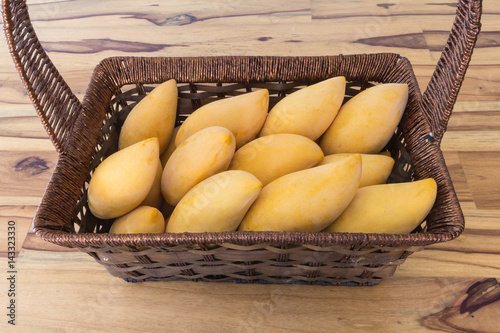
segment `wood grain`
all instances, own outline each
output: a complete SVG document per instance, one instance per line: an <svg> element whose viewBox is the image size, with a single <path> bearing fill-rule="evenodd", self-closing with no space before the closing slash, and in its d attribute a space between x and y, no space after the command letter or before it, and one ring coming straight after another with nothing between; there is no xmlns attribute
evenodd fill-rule
<svg viewBox="0 0 500 333"><path fill-rule="evenodd" d="M431 246L410 256L391 278L376 286L367 288L228 284L180 282L131 284L113 277L85 253L44 242L31 231L31 222L57 159L54 149L38 119L11 60L5 40L0 38L0 217L2 227L9 221L16 221L18 332L152 332L329 332L335 329L341 332L498 332L500 261L500 176L500 62L498 56L500 45L500 5L498 1L485 0L481 34L442 143L442 148L466 221L465 232L457 240ZM116 56L287 55L311 55L396 52L411 60L420 87L423 92L432 75L455 15L455 1L430 0L423 2L404 0L386 2L366 0L332 1L321 0L267 1L160 1L148 2L128 0L29 0L28 4L34 28L52 60L75 94L82 99L94 67L105 57ZM1 278L2 307L7 301L8 280ZM0 322L0 332L12 331L5 319ZM6 264L6 248L1 248L0 254L2 265ZM4 228L0 232L0 244L5 244L7 237Z"/></svg>
<svg viewBox="0 0 500 333"><path fill-rule="evenodd" d="M56 154L51 151L23 151L21 152L0 152L1 179L0 184L1 188L5 191L2 195L6 193L10 195L18 195L23 196L27 194L31 196L42 196L45 187L49 180L54 167ZM32 187L30 192L28 189Z"/></svg>
<svg viewBox="0 0 500 333"><path fill-rule="evenodd" d="M500 209L500 177L498 174L500 170L500 154L496 151L487 151L483 152L459 152L459 155L464 171L466 177L469 181L473 199L476 203L477 208L482 209Z"/></svg>
<svg viewBox="0 0 500 333"><path fill-rule="evenodd" d="M25 285L19 300L21 318L31 318L21 322L19 326L26 330L32 329L47 330L60 323L62 314L59 309L74 307L86 312L84 316L77 316L66 322L62 332L80 331L99 332L104 322L107 330L124 332L161 330L167 327L169 332L222 332L325 332L335 328L343 332L367 331L374 332L422 332L440 327L453 332L462 332L464 328L493 333L491 319L500 302L496 302L496 290L491 290L493 302L482 306L477 299L474 306L466 301L472 286L485 280L471 274L459 278L449 275L437 279L435 273L428 271L419 274L419 279L400 275L377 286L368 288L337 287L333 288L297 285L255 285L216 283L171 282L167 283L127 283L110 276L88 256L82 253L48 252L25 250L22 254L22 263L30 269L20 269L20 277ZM415 263L408 268L418 272L418 267ZM68 259L79 266L67 265ZM46 297L46 290L56 291ZM39 300L36 305L30 298ZM82 281L81 271L86 272ZM365 304L360 311L359 304Z"/></svg>
<svg viewBox="0 0 500 333"><path fill-rule="evenodd" d="M460 202L463 203L472 201L472 195L469 188L469 185L459 158L458 152L450 151L443 152L449 173L453 183L455 191Z"/></svg>

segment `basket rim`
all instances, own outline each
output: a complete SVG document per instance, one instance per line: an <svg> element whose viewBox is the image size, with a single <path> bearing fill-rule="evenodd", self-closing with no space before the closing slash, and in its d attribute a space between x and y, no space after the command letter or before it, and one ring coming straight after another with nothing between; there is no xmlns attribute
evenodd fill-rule
<svg viewBox="0 0 500 333"><path fill-rule="evenodd" d="M354 244L366 246L382 246L395 247L406 246L410 247L417 246L424 246L449 241L458 237L462 233L458 231L451 231L444 233L381 234L369 233L335 233L321 232L315 233L297 232L241 231L214 233L184 233L174 234L170 233L144 234L133 234L83 233L79 234L73 233L65 233L58 230L52 230L45 228L36 228L35 234L48 242L73 248L97 248L123 246L135 247L140 246L161 247L177 245L215 244L253 245L260 244L281 245L348 246Z"/></svg>
<svg viewBox="0 0 500 333"><path fill-rule="evenodd" d="M195 64L198 66L191 68L197 71L206 70L221 70L221 66L237 66L245 71L240 71L235 67L231 67L231 75L239 78L238 82L249 82L251 75L256 76L253 72L247 75L241 75L241 73L248 73L252 69L261 70L256 66L260 66L264 61L269 65L274 65L274 61L279 62L280 64L293 63L300 65L300 61L305 61L313 59L321 60L323 65L329 65L335 61L341 62L352 61L356 59L363 58L370 61L376 61L382 59L387 62L386 67L390 70L399 62L405 60L409 62L408 58L398 53L392 52L374 52L370 53L336 54L308 55L223 55L219 56L215 55L199 56L131 56L127 55L119 56L109 56L102 59L94 68L92 75L95 76L105 73L110 74L110 69L130 68L132 66L141 66L145 63L157 60L164 62L169 62L179 66L183 65L188 66ZM220 82L227 78L227 75L220 78L213 76L207 81L197 79L196 73L186 71L187 75L180 75L178 72L174 73L187 79L177 78L178 83L198 82L202 83L209 82ZM153 75L142 78L134 76L134 80L129 82L122 82L123 85L138 83L148 84L158 83ZM308 77L304 82L317 80L315 77ZM87 99L89 94L85 94L82 103L83 105ZM271 79L278 73L273 73L265 80ZM318 72L326 69L320 68L313 68ZM116 79L112 75L110 79Z"/></svg>

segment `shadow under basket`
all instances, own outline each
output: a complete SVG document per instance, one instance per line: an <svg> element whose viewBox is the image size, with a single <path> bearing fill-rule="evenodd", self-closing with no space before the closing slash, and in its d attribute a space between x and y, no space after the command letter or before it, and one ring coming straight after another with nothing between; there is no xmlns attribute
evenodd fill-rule
<svg viewBox="0 0 500 333"><path fill-rule="evenodd" d="M95 69L82 103L75 97L46 55L33 32L25 22L30 17L18 13L26 10L24 0L3 0L5 31L13 57L29 95L59 154L57 164L34 219L33 226L37 235L46 241L86 252L113 275L128 281L167 281L178 280L256 283L291 283L325 285L374 285L393 275L397 267L411 254L429 245L456 239L464 230L464 218L439 146L465 73L479 29L481 1L460 1L452 33L425 93L421 94L410 62L400 55L391 53L300 57L245 56L172 58L166 57L115 57L104 59ZM386 148L396 162L388 182L405 182L428 178L434 178L438 185L437 199L433 208L420 227L409 234L308 233L288 232L237 232L190 234L137 234L123 235L107 234L112 220L101 220L93 216L87 206L86 190L93 170L106 157L116 151L118 134L124 119L133 106L157 85L169 79L177 80L179 95L177 125L200 106L215 100L265 88L270 92L270 107L285 96L300 88L336 76L345 76L347 83L346 100L371 85L383 83L407 83L409 88L408 104L398 128ZM28 47L22 43L34 43L35 47ZM27 56L34 52L40 52L40 56Z"/></svg>

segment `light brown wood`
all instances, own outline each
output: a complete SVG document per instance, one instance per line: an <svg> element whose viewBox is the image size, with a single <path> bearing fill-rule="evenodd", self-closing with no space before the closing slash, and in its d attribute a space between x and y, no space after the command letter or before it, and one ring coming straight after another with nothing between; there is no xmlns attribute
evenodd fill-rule
<svg viewBox="0 0 500 333"><path fill-rule="evenodd" d="M500 130L500 62L498 57L500 37L499 1L485 0L481 35L442 144L443 151L466 219L466 230L457 240L429 247L409 257L391 278L374 287L335 287L177 282L132 284L113 277L87 254L45 243L30 231L31 221L57 159L57 155L36 115L12 62L4 39L0 38L0 217L0 236L2 268L0 307L8 307L7 225L9 220L16 222L16 329L20 332L143 332L159 331L180 332L371 332L499 332L500 280ZM92 0L62 1L28 0L34 27L49 55L76 95L82 98L95 65L103 58L116 55L151 56L254 55L313 55L385 52L396 52L410 58L422 92L429 81L454 18L454 3L435 0L423 2L411 1L379 2L367 0L337 1L165 1L147 2L127 0L96 1ZM7 316L2 315L0 331L13 332Z"/></svg>

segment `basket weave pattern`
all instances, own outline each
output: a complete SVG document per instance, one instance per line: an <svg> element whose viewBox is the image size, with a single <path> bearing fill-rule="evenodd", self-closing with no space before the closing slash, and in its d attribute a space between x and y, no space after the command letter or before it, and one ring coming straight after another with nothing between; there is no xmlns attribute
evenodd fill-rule
<svg viewBox="0 0 500 333"><path fill-rule="evenodd" d="M44 240L86 252L115 276L132 281L157 280L236 281L240 282L372 285L392 275L397 267L412 253L428 245L451 240L459 236L464 228L464 219L439 145L467 68L480 27L481 1L459 1L457 9L457 16L447 43L427 90L421 95L409 60L399 55L390 53L312 57L195 57L191 58L143 57L114 57L105 59L96 66L83 101L78 101L45 54L31 26L25 2L20 0L3 0L3 9L5 31L12 55L27 90L43 123L59 154L58 162L34 220L35 232ZM173 78L179 83L178 125L198 107L214 100L262 88L269 89L271 106L288 94L303 86L339 75L345 76L348 83L346 99L370 85L380 83L407 83L409 87L409 102L395 135L387 147L396 162L390 181L399 182L433 177L438 185L438 196L434 207L423 225L409 235L269 232L237 232L192 234L114 235L106 233L112 221L100 220L91 215L86 202L86 191L93 169L107 156L116 150L117 137L123 120L134 105L157 84Z"/></svg>

